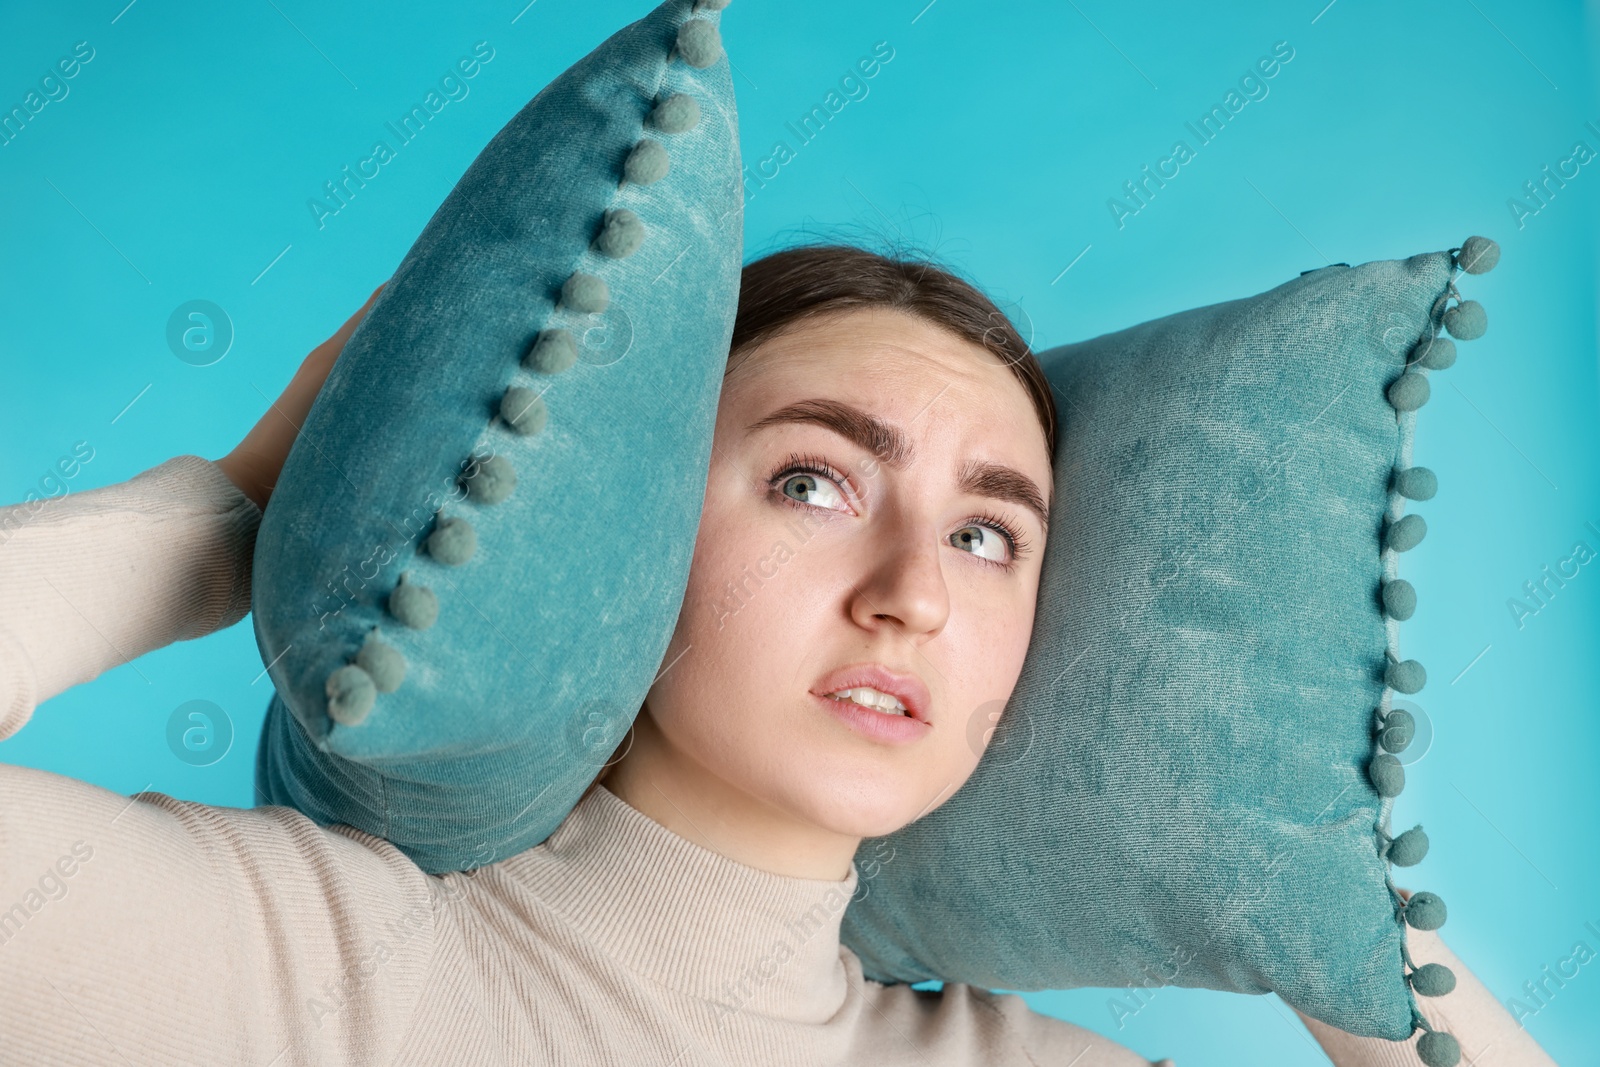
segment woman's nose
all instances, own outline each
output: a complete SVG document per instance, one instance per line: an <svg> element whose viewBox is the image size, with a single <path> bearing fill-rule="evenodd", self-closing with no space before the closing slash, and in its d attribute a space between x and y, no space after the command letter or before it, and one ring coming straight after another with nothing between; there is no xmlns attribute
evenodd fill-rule
<svg viewBox="0 0 1600 1067"><path fill-rule="evenodd" d="M885 534L865 556L867 564L853 584L851 615L858 625L870 630L890 626L911 640L920 642L935 636L942 628L948 616L949 600L938 543L924 534L914 536L902 529Z"/></svg>

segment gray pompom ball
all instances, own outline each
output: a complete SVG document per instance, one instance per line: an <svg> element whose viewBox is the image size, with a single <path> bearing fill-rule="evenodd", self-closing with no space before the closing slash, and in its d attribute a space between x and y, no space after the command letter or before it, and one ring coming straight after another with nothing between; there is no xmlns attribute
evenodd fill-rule
<svg viewBox="0 0 1600 1067"><path fill-rule="evenodd" d="M1470 274L1481 274L1490 271L1497 265L1500 254L1500 246L1491 239L1480 236L1471 236L1463 243L1457 256L1457 262L1463 271Z"/></svg>
<svg viewBox="0 0 1600 1067"><path fill-rule="evenodd" d="M1404 908L1405 919L1408 924L1417 929L1427 931L1437 930L1444 925L1447 915L1447 910L1442 899L1434 893L1424 891L1411 894Z"/></svg>
<svg viewBox="0 0 1600 1067"><path fill-rule="evenodd" d="M1411 714L1403 709L1392 709L1384 720L1384 727L1379 736L1379 743L1387 752L1396 753L1402 751L1409 746L1415 735L1416 726L1415 719Z"/></svg>
<svg viewBox="0 0 1600 1067"><path fill-rule="evenodd" d="M401 575L400 582L388 597L387 606L390 613L403 624L413 629L422 630L429 628L437 619L439 608L437 597L430 588L412 584L407 573Z"/></svg>
<svg viewBox="0 0 1600 1067"><path fill-rule="evenodd" d="M658 141L648 138L638 141L630 151L624 162L623 171L625 181L643 185L654 183L665 176L669 168L669 160L666 148Z"/></svg>
<svg viewBox="0 0 1600 1067"><path fill-rule="evenodd" d="M680 26L677 36L677 52L690 65L697 68L706 68L721 58L722 48L718 28L709 21L702 19L691 19Z"/></svg>
<svg viewBox="0 0 1600 1067"><path fill-rule="evenodd" d="M560 305L580 312L595 314L604 311L609 301L608 289L604 280L594 275L580 272L576 272L562 284Z"/></svg>
<svg viewBox="0 0 1600 1067"><path fill-rule="evenodd" d="M1409 695L1417 692L1425 686L1426 672L1420 661L1412 659L1401 662L1392 662L1387 666L1385 674L1385 684L1398 692Z"/></svg>
<svg viewBox="0 0 1600 1067"><path fill-rule="evenodd" d="M644 225L636 213L624 208L606 210L601 231L593 243L596 250L611 258L622 258L633 254L641 244L644 236Z"/></svg>
<svg viewBox="0 0 1600 1067"><path fill-rule="evenodd" d="M1426 534L1426 522L1420 514L1408 514L1385 528L1385 547L1397 552L1407 551L1421 543Z"/></svg>
<svg viewBox="0 0 1600 1067"><path fill-rule="evenodd" d="M1396 470L1393 477L1395 490L1408 499L1419 501L1430 500L1437 493L1437 477L1431 469L1419 465Z"/></svg>
<svg viewBox="0 0 1600 1067"><path fill-rule="evenodd" d="M1406 579L1393 579L1382 584L1381 597L1385 612L1389 617L1399 621L1405 621L1414 615L1417 600L1414 586Z"/></svg>
<svg viewBox="0 0 1600 1067"><path fill-rule="evenodd" d="M325 681L325 690L328 700L328 715L337 723L347 726L359 725L367 716L375 703L376 691L374 680L358 665L345 665L332 672Z"/></svg>
<svg viewBox="0 0 1600 1067"><path fill-rule="evenodd" d="M510 462L502 455L496 454L470 464L462 479L470 499L479 504L488 505L496 504L506 499L514 489L517 481L515 471Z"/></svg>
<svg viewBox="0 0 1600 1067"><path fill-rule="evenodd" d="M565 329L546 329L539 334L523 361L527 369L541 373L557 373L571 367L577 360L577 345L572 333Z"/></svg>
<svg viewBox="0 0 1600 1067"><path fill-rule="evenodd" d="M1385 753L1373 757L1368 766L1369 779L1380 796L1387 797L1398 796L1403 790L1405 778L1403 766L1395 756Z"/></svg>
<svg viewBox="0 0 1600 1067"><path fill-rule="evenodd" d="M1387 389L1387 396L1391 405L1398 411L1411 411L1419 408L1429 399L1430 389L1426 376L1416 371L1407 371L1394 380Z"/></svg>
<svg viewBox="0 0 1600 1067"><path fill-rule="evenodd" d="M1455 306L1448 308L1443 315L1443 323L1446 330L1454 337L1460 340L1474 340L1484 335L1487 327L1486 311L1478 301L1464 300Z"/></svg>
<svg viewBox="0 0 1600 1067"><path fill-rule="evenodd" d="M1432 370L1444 370L1454 365L1457 357L1457 350L1453 341L1441 335L1424 339L1412 351L1410 363Z"/></svg>
<svg viewBox="0 0 1600 1067"><path fill-rule="evenodd" d="M444 517L439 520L425 543L428 554L443 564L454 566L466 563L474 554L477 543L475 530L469 522L459 517Z"/></svg>
<svg viewBox="0 0 1600 1067"><path fill-rule="evenodd" d="M1460 1050L1458 1041L1448 1033L1440 1031L1430 1031L1420 1038L1416 1047L1419 1058L1426 1067L1455 1067L1460 1061Z"/></svg>
<svg viewBox="0 0 1600 1067"><path fill-rule="evenodd" d="M1419 967L1409 975L1413 989L1422 996L1436 997L1446 995L1456 987L1456 979L1452 970L1446 965L1435 963L1428 963Z"/></svg>
<svg viewBox="0 0 1600 1067"><path fill-rule="evenodd" d="M1421 352L1417 361L1419 366L1424 366L1431 371L1446 371L1456 364L1456 342L1444 336L1439 336L1417 347Z"/></svg>
<svg viewBox="0 0 1600 1067"><path fill-rule="evenodd" d="M519 386L511 386L505 392L499 406L499 415L514 432L523 435L535 434L544 428L547 423L548 411L540 393L530 388Z"/></svg>
<svg viewBox="0 0 1600 1067"><path fill-rule="evenodd" d="M1429 840L1420 825L1403 833L1391 841L1388 852L1388 860L1396 866L1405 867L1413 866L1418 863L1426 856L1429 846Z"/></svg>
<svg viewBox="0 0 1600 1067"><path fill-rule="evenodd" d="M399 650L379 639L378 632L375 627L368 635L356 658L356 662L371 678L378 692L388 693L398 689L405 676L406 662Z"/></svg>
<svg viewBox="0 0 1600 1067"><path fill-rule="evenodd" d="M675 93L656 103L651 112L648 120L652 126L666 133L673 134L687 132L698 124L700 117L699 105L693 97L684 93Z"/></svg>

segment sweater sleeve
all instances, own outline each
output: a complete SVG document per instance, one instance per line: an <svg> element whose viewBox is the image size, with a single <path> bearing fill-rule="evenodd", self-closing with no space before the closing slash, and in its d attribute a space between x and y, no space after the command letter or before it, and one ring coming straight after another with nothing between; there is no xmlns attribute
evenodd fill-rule
<svg viewBox="0 0 1600 1067"><path fill-rule="evenodd" d="M1056 1017L1033 1010L1021 996L1015 993L1003 993L960 987L968 990L976 1009L996 1016L1004 1029L1026 1054L1031 1064L1071 1064L1075 1067L1175 1067L1173 1058L1151 1061L1127 1047L1096 1032Z"/></svg>
<svg viewBox="0 0 1600 1067"><path fill-rule="evenodd" d="M261 511L211 460L182 454L122 482L59 497L0 508L0 741L20 730L40 702L173 641L200 637L238 622L249 611L251 562Z"/></svg>
<svg viewBox="0 0 1600 1067"><path fill-rule="evenodd" d="M130 798L66 776L0 763L0 1058L8 1063L139 1064L389 1064L414 1013L432 955L441 881L428 876L389 843L347 827L323 828L291 808L218 808L146 792ZM0 738L21 728L38 702L150 650L232 625L248 612L251 557L260 510L209 460L185 454L125 482L0 512Z"/></svg>
<svg viewBox="0 0 1600 1067"><path fill-rule="evenodd" d="M1449 993L1439 997L1418 998L1419 1006L1433 1028L1450 1033L1460 1044L1462 1064L1478 1067L1556 1067L1555 1062L1435 932L1408 929L1407 938L1410 954L1417 966L1432 962L1444 964L1454 972L1457 986ZM1416 1049L1421 1031L1401 1042L1355 1036L1296 1011L1337 1067L1419 1067Z"/></svg>
<svg viewBox="0 0 1600 1067"><path fill-rule="evenodd" d="M340 1065L390 1065L419 1002L434 946L435 904L444 896L443 881L426 874L389 843L348 827L322 828L291 808L217 808L149 792L128 797L51 772L0 764L0 1028L6 1063Z"/></svg>

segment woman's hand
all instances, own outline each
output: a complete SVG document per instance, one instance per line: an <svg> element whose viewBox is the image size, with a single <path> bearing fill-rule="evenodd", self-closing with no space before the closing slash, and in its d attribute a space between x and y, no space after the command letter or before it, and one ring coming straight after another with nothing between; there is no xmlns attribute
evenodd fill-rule
<svg viewBox="0 0 1600 1067"><path fill-rule="evenodd" d="M309 354L279 398L232 451L214 462L240 490L260 508L265 509L289 451L320 389L349 337L355 330L382 289L381 284L336 333Z"/></svg>

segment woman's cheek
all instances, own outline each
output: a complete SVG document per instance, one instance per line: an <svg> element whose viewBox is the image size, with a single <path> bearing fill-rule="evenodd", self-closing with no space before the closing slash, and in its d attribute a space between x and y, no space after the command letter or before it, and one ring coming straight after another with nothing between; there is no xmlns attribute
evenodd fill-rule
<svg viewBox="0 0 1600 1067"><path fill-rule="evenodd" d="M937 640L940 674L950 682L949 711L954 731L962 736L959 748L975 762L983 753L986 732L994 730L1006 700L1010 698L1027 652L1033 613L1010 597L982 596L969 599L953 598L949 620Z"/></svg>
<svg viewBox="0 0 1600 1067"><path fill-rule="evenodd" d="M727 518L709 513L695 549L682 616L693 636L703 640L720 642L729 639L742 617L747 621L749 611L758 591L749 561L760 557L749 538L754 524L749 516Z"/></svg>

